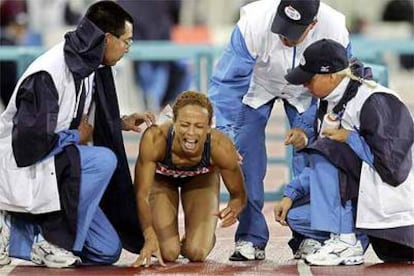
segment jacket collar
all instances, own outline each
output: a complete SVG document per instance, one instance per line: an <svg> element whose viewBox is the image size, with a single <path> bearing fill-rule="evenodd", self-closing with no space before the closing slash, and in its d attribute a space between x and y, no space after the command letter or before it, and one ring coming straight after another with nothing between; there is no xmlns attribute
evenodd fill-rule
<svg viewBox="0 0 414 276"><path fill-rule="evenodd" d="M99 67L103 60L105 49L105 33L101 30L91 21L88 18L84 17L75 30L67 33L65 35L64 55L66 63L76 79L82 79L88 76Z"/></svg>

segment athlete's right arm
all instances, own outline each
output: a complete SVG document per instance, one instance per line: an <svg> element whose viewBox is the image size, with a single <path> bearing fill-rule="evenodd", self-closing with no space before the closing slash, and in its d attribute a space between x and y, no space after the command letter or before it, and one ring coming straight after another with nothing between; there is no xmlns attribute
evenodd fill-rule
<svg viewBox="0 0 414 276"><path fill-rule="evenodd" d="M135 175L134 184L136 193L137 209L138 216L145 241L143 248L141 250L140 255L135 262L133 266L139 266L143 265L147 267L151 264L151 257L153 253L158 259L161 265L164 265L161 255L157 237L152 225L151 207L149 201L150 194L155 175L156 163L160 158L162 156L161 151L165 149L159 145L163 137L160 128L157 126L152 126L145 131L141 139L138 158L135 167Z"/></svg>
<svg viewBox="0 0 414 276"><path fill-rule="evenodd" d="M147 129L143 135L140 142L139 152L135 167L135 173L134 184L135 188L139 220L143 231L145 232L148 228L152 228L151 212L149 202L149 197L155 173L156 163L155 158L157 149L155 146L156 138L156 133L159 130L155 127Z"/></svg>

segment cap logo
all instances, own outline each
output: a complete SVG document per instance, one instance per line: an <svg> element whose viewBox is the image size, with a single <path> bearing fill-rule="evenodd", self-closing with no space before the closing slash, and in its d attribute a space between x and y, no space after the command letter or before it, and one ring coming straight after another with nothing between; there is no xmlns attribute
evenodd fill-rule
<svg viewBox="0 0 414 276"><path fill-rule="evenodd" d="M284 10L286 16L291 19L297 21L299 21L301 18L301 14L295 9L291 6L286 6Z"/></svg>
<svg viewBox="0 0 414 276"><path fill-rule="evenodd" d="M327 66L321 66L320 71L320 72L325 73L331 72L330 71L330 66L329 65Z"/></svg>
<svg viewBox="0 0 414 276"><path fill-rule="evenodd" d="M304 66L306 63L305 57L303 56L301 56L299 63L300 65Z"/></svg>

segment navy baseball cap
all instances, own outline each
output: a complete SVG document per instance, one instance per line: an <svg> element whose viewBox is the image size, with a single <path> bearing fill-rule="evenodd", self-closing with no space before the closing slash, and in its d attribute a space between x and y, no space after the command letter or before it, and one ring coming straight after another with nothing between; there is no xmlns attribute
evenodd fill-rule
<svg viewBox="0 0 414 276"><path fill-rule="evenodd" d="M336 41L329 39L322 39L313 43L306 48L301 59L299 66L295 67L292 71L285 75L285 79L290 83L296 85L300 85L309 81L316 74L332 74L344 70L349 66L349 62L346 48Z"/></svg>
<svg viewBox="0 0 414 276"><path fill-rule="evenodd" d="M281 0L271 27L271 32L282 35L292 41L297 41L302 35L306 29L315 19L319 9L320 4L320 0Z"/></svg>

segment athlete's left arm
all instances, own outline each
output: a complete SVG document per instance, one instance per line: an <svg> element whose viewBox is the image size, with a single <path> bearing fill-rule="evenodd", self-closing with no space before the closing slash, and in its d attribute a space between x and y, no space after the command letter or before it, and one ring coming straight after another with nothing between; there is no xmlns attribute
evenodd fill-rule
<svg viewBox="0 0 414 276"><path fill-rule="evenodd" d="M223 133L213 128L212 133L211 158L213 163L220 172L223 181L230 195L230 198L227 207L219 211L218 215L222 222L223 227L231 225L236 222L239 215L247 201L247 196L245 188L243 175L239 163L239 156L231 140Z"/></svg>

